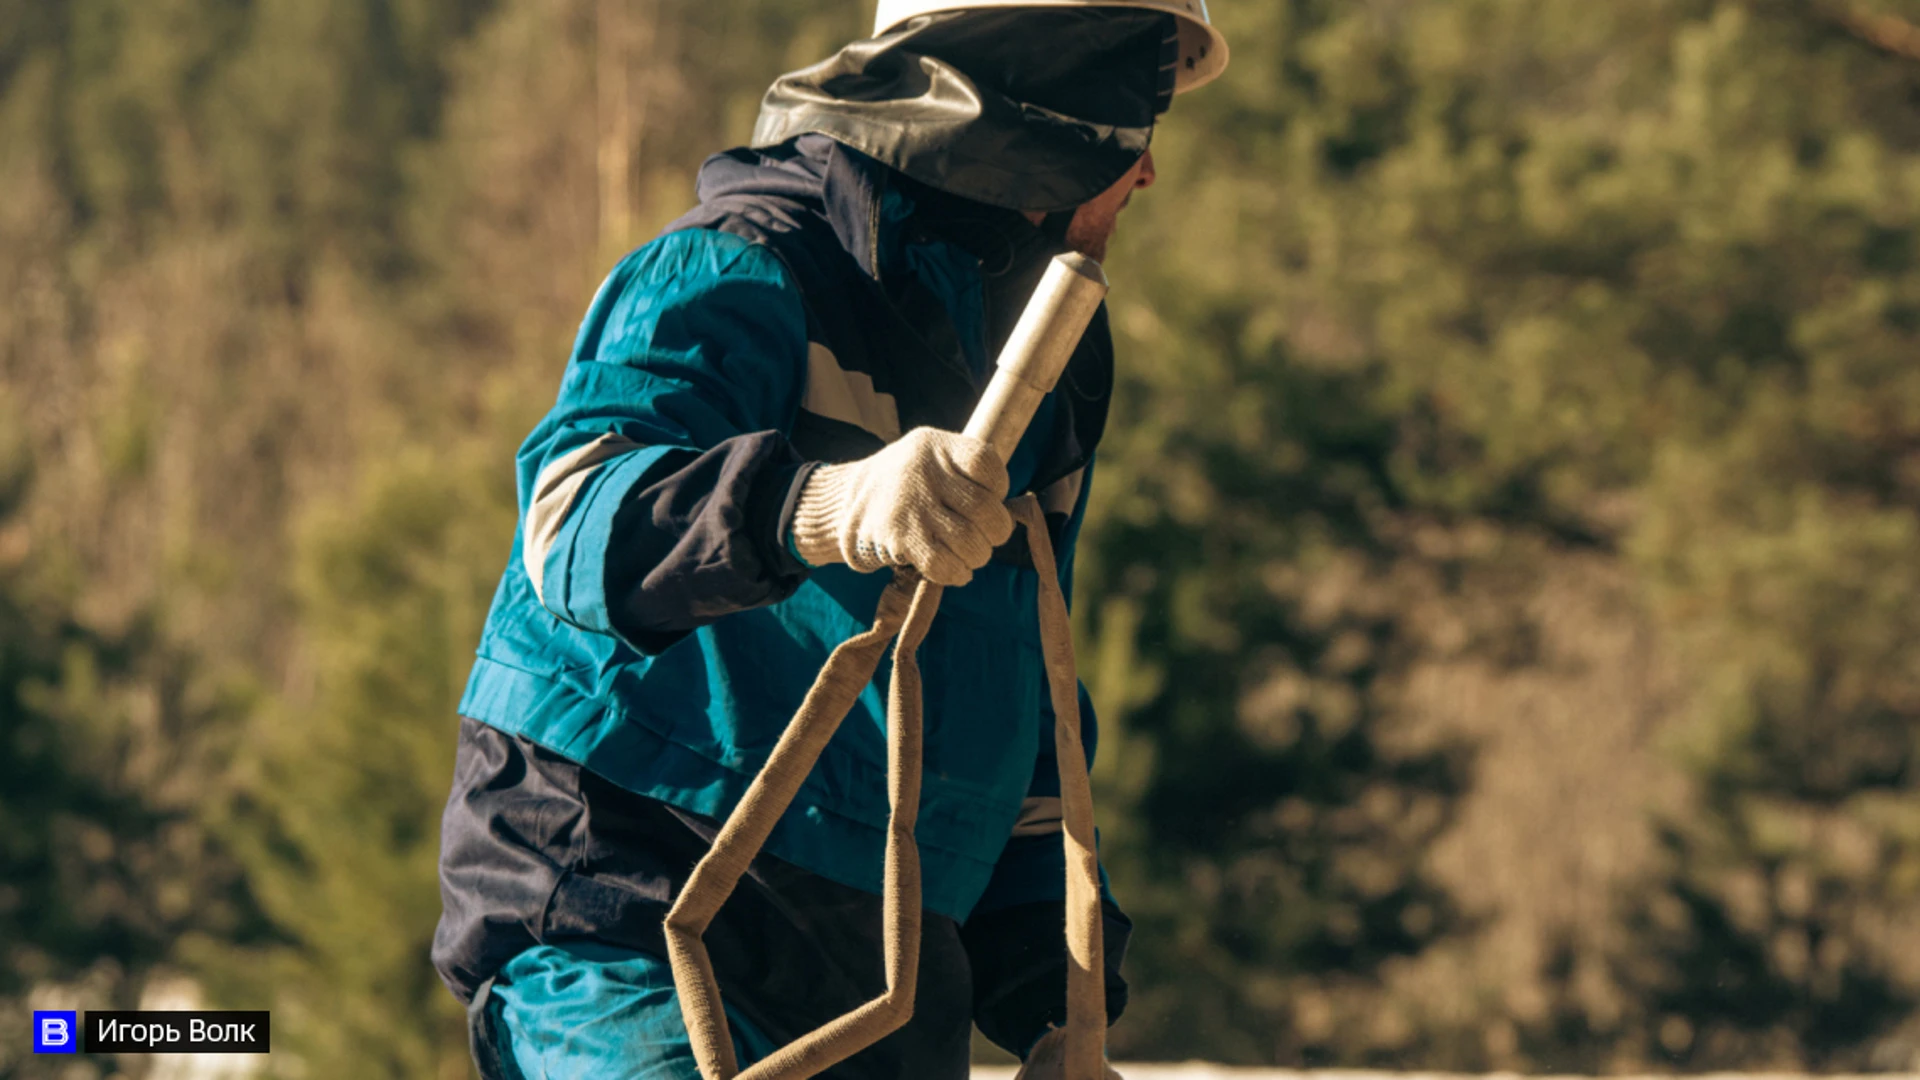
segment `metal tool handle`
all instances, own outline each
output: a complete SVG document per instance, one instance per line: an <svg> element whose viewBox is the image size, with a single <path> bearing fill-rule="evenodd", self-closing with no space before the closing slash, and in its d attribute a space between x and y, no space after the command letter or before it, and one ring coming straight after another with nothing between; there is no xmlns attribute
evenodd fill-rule
<svg viewBox="0 0 1920 1080"><path fill-rule="evenodd" d="M964 429L964 434L986 441L1005 461L1010 460L1043 397L1052 391L1110 286L1098 261L1075 252L1054 256L999 357L994 376Z"/></svg>

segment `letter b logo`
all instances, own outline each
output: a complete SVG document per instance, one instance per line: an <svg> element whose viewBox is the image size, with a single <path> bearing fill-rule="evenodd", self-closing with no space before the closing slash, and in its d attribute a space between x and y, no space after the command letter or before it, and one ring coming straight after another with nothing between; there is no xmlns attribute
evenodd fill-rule
<svg viewBox="0 0 1920 1080"><path fill-rule="evenodd" d="M34 1011L33 1016L33 1052L37 1054L62 1053L76 1053L78 1048L78 1032L77 1013L73 1011Z"/></svg>

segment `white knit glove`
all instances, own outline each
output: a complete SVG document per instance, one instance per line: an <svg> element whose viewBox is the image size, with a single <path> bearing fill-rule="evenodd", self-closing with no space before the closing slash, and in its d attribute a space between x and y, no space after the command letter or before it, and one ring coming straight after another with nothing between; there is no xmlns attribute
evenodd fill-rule
<svg viewBox="0 0 1920 1080"><path fill-rule="evenodd" d="M872 572L888 566L913 566L928 580L946 586L963 586L1011 534L1014 522L1004 504L1010 485L1005 465L985 442L952 432L921 426L867 458L854 462L816 467L805 482L796 505L791 530L794 550L809 564L843 563L860 572Z"/></svg>
<svg viewBox="0 0 1920 1080"><path fill-rule="evenodd" d="M1065 1080L1066 1030L1060 1027L1053 1027L1031 1048L1014 1080ZM1123 1080L1110 1063L1103 1063L1104 1080Z"/></svg>

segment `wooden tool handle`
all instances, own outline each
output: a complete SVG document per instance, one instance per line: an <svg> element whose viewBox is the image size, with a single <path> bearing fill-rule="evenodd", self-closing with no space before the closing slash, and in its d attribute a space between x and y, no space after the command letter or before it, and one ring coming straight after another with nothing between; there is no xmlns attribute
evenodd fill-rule
<svg viewBox="0 0 1920 1080"><path fill-rule="evenodd" d="M999 357L994 376L963 431L990 444L1004 462L1010 460L1043 397L1052 391L1093 315L1108 292L1108 283L1099 262L1075 252L1054 256Z"/></svg>

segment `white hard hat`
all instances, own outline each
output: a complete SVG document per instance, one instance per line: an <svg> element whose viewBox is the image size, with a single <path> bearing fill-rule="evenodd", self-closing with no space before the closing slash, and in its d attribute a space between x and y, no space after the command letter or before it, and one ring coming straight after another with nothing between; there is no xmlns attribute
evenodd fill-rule
<svg viewBox="0 0 1920 1080"><path fill-rule="evenodd" d="M973 10L1021 8L1125 8L1158 11L1173 15L1179 24L1180 57L1174 92L1184 93L1210 82L1226 69L1229 54L1225 38L1210 23L1204 0L879 0L874 35L878 37L897 28L914 17L933 13Z"/></svg>

